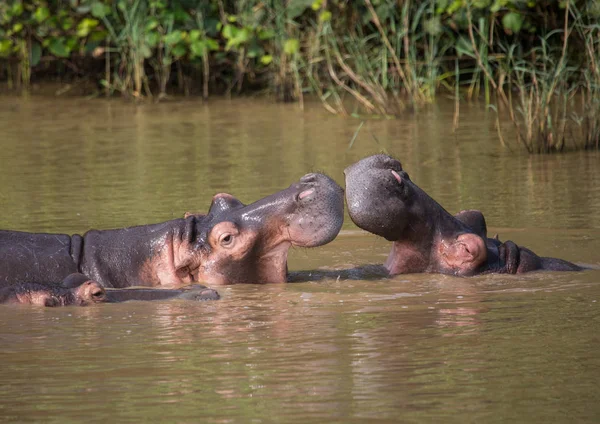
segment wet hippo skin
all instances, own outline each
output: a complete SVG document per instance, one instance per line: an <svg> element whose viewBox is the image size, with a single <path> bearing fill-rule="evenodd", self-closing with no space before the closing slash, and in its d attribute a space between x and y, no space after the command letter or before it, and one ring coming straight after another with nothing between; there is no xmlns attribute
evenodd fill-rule
<svg viewBox="0 0 600 424"><path fill-rule="evenodd" d="M489 272L514 274L537 270L573 271L583 269L567 261L554 258L540 257L527 248L521 247L510 241L502 243L496 238L488 238L486 222L481 212L474 210L462 211L454 217L411 181L398 160L381 154L362 159L345 170L346 184L346 198L350 217L360 228L383 237L394 243L385 265L390 274L431 272L465 276Z"/></svg>
<svg viewBox="0 0 600 424"><path fill-rule="evenodd" d="M214 196L208 214L188 214L183 218L156 224L104 231L92 230L83 235L45 234L8 231L0 231L0 284L34 281L44 283L60 281L68 274L78 272L88 276L105 287L118 288L137 286L176 288L198 281L210 285L242 283L281 283L286 281L288 251L291 246L314 247L328 243L339 233L343 220L343 191L334 181L325 175L315 173L306 175L288 188L246 206L231 195L222 193Z"/></svg>

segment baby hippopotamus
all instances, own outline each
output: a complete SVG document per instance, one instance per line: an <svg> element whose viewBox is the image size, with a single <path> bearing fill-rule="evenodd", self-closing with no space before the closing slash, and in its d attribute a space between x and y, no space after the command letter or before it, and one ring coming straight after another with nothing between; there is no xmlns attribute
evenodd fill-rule
<svg viewBox="0 0 600 424"><path fill-rule="evenodd" d="M97 303L117 303L129 301L155 301L177 299L196 301L204 301L219 300L220 296L218 292L203 285L195 284L178 289L131 288L125 289L106 289L97 282L80 273L72 273L59 283L39 283L35 282L19 283L0 288L0 304L26 304L51 307L72 305L79 306L86 306Z"/></svg>
<svg viewBox="0 0 600 424"><path fill-rule="evenodd" d="M27 304L41 306L51 307L72 305L81 306L85 306L97 303L107 302L108 300L105 289L97 282L92 280L87 280L73 287L67 287L61 284L23 283L1 288L0 291L0 303L5 304Z"/></svg>

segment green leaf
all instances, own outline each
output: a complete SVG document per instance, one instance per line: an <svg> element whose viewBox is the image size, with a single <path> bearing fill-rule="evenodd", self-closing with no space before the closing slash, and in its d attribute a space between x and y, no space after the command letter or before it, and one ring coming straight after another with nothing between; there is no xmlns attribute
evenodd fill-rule
<svg viewBox="0 0 600 424"><path fill-rule="evenodd" d="M191 54L192 58L197 57L203 57L205 51L211 51L218 50L218 43L215 39L206 38L205 39L195 40L190 45Z"/></svg>
<svg viewBox="0 0 600 424"><path fill-rule="evenodd" d="M491 6L490 11L493 13L495 13L499 11L503 6L502 2L499 0L495 0L494 4Z"/></svg>
<svg viewBox="0 0 600 424"><path fill-rule="evenodd" d="M16 17L21 15L22 14L24 10L23 5L21 1L14 2L11 8L11 15Z"/></svg>
<svg viewBox="0 0 600 424"><path fill-rule="evenodd" d="M196 29L189 31L189 37L191 42L193 42L199 40L201 35L201 31Z"/></svg>
<svg viewBox="0 0 600 424"><path fill-rule="evenodd" d="M63 38L55 38L50 41L48 47L49 51L54 55L58 57L62 57L64 58L69 57L70 51L66 45Z"/></svg>
<svg viewBox="0 0 600 424"><path fill-rule="evenodd" d="M109 5L105 4L104 4L100 1L95 1L91 6L91 13L95 18L99 18L100 19L105 17L110 14L111 10Z"/></svg>
<svg viewBox="0 0 600 424"><path fill-rule="evenodd" d="M203 40L194 40L190 45L190 49L192 58L197 57L203 57L205 51L206 45L205 41Z"/></svg>
<svg viewBox="0 0 600 424"><path fill-rule="evenodd" d="M265 29L260 29L257 34L259 40L266 40L274 38L276 34L274 30L269 28Z"/></svg>
<svg viewBox="0 0 600 424"><path fill-rule="evenodd" d="M40 62L42 50L41 46L39 43L34 41L31 46L30 55L30 66L34 67L35 66Z"/></svg>
<svg viewBox="0 0 600 424"><path fill-rule="evenodd" d="M207 44L208 49L212 51L215 51L219 49L219 45L217 40L209 38L206 38L205 40Z"/></svg>
<svg viewBox="0 0 600 424"><path fill-rule="evenodd" d="M332 13L329 11L325 10L319 14L319 21L322 22L328 22L330 21L332 17Z"/></svg>
<svg viewBox="0 0 600 424"><path fill-rule="evenodd" d="M177 58L179 58L185 55L187 52L186 46L182 44L177 44L172 50L172 55Z"/></svg>
<svg viewBox="0 0 600 424"><path fill-rule="evenodd" d="M35 11L33 15L34 19L39 23L43 22L43 21L49 17L50 13L49 9L46 7L38 7Z"/></svg>
<svg viewBox="0 0 600 424"><path fill-rule="evenodd" d="M61 28L65 31L67 31L71 29L75 23L73 18L69 17L68 17L64 19L61 24Z"/></svg>
<svg viewBox="0 0 600 424"><path fill-rule="evenodd" d="M460 36L456 44L455 48L458 55L460 57L464 55L471 57L475 57L471 42L464 36Z"/></svg>
<svg viewBox="0 0 600 424"><path fill-rule="evenodd" d="M20 32L23 28L23 24L19 22L13 25L12 30L15 34L16 33Z"/></svg>
<svg viewBox="0 0 600 424"><path fill-rule="evenodd" d="M502 18L502 22L504 29L509 31L513 33L517 33L520 31L523 24L523 16L517 13L513 12L509 12Z"/></svg>
<svg viewBox="0 0 600 424"><path fill-rule="evenodd" d="M172 16L175 22L178 22L183 23L187 21L191 20L191 16L182 8L178 6L179 7L175 7L172 13Z"/></svg>
<svg viewBox="0 0 600 424"><path fill-rule="evenodd" d="M284 52L288 55L290 56L296 54L299 50L300 45L298 39L287 39L284 45Z"/></svg>
<svg viewBox="0 0 600 424"><path fill-rule="evenodd" d="M11 55L13 44L12 46L12 41L9 39L0 39L0 57L7 57Z"/></svg>
<svg viewBox="0 0 600 424"><path fill-rule="evenodd" d="M231 37L225 37L229 39L226 46L227 51L233 47L237 47L246 43L250 39L251 33L249 29L245 27L240 29L234 27L230 32ZM231 25L227 25L224 29L225 30Z"/></svg>
<svg viewBox="0 0 600 424"><path fill-rule="evenodd" d="M447 13L450 15L454 14L454 12L455 12L461 8L463 4L462 0L455 0L448 6Z"/></svg>
<svg viewBox="0 0 600 424"><path fill-rule="evenodd" d="M233 25L228 24L224 26L222 30L222 34L225 39L229 40L235 37L239 31L239 29Z"/></svg>
<svg viewBox="0 0 600 424"><path fill-rule="evenodd" d="M266 66L273 62L273 57L270 55L265 55L261 57L260 62L261 64Z"/></svg>
<svg viewBox="0 0 600 424"><path fill-rule="evenodd" d="M68 51L70 52L77 48L78 42L77 38L73 36L69 37L67 37L65 43L66 46Z"/></svg>
<svg viewBox="0 0 600 424"><path fill-rule="evenodd" d="M478 9L483 9L489 7L491 3L491 0L474 0L473 2L473 6Z"/></svg>
<svg viewBox="0 0 600 424"><path fill-rule="evenodd" d="M312 7L314 0L289 0L287 7L287 14L289 19L294 19L304 13L305 10Z"/></svg>
<svg viewBox="0 0 600 424"><path fill-rule="evenodd" d="M147 31L151 31L155 29L159 24L159 20L153 17L146 22L145 29Z"/></svg>
<svg viewBox="0 0 600 424"><path fill-rule="evenodd" d="M165 43L169 45L174 45L178 43L182 40L183 36L183 32L179 30L175 30L175 31L168 33L164 38Z"/></svg>
<svg viewBox="0 0 600 424"><path fill-rule="evenodd" d="M95 19L87 18L82 19L77 26L77 36L81 38L87 37L92 30L99 24L99 21Z"/></svg>
<svg viewBox="0 0 600 424"><path fill-rule="evenodd" d="M440 0L436 1L436 14L443 14L448 6L448 0Z"/></svg>
<svg viewBox="0 0 600 424"><path fill-rule="evenodd" d="M147 32L145 35L145 41L148 46L152 48L156 47L158 45L161 36L158 32L154 31L152 32Z"/></svg>
<svg viewBox="0 0 600 424"><path fill-rule="evenodd" d="M97 29L97 31L93 31L88 38L89 43L90 42L99 42L104 41L106 40L108 35L107 31L103 30L98 31Z"/></svg>

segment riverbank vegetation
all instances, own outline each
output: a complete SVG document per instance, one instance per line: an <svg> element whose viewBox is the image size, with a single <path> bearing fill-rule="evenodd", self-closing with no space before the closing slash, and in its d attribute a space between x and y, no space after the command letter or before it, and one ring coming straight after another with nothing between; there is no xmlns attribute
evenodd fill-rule
<svg viewBox="0 0 600 424"><path fill-rule="evenodd" d="M504 136L507 121L516 134L517 142L529 152L551 152L600 147L600 3L594 0L353 0L6 0L0 3L0 78L12 89L27 89L33 80L56 79L63 81L91 80L100 94L159 100L170 94L200 95L227 94L267 91L280 101L297 101L302 105L305 95L317 96L329 112L344 115L372 115L389 117L421 110L442 94L450 93L456 100L456 126L460 121L460 101L480 98L496 112L499 137L503 143L513 143Z"/></svg>

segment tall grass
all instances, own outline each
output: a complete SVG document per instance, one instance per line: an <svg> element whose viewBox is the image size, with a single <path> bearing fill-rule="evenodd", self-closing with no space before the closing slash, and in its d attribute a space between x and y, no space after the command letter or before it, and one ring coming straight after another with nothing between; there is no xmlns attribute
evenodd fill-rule
<svg viewBox="0 0 600 424"><path fill-rule="evenodd" d="M521 45L515 44L501 47L505 54L501 56L496 72L492 71L486 58L487 47L478 42L484 37L470 29L469 33L474 54L487 82L495 89L497 102L508 115L517 134L517 143L531 153L547 153L578 149L598 148L600 117L599 100L600 74L597 69L600 59L599 25L585 23L581 12L568 0L565 5L563 28L551 31L539 37L537 45L524 54L519 52ZM576 51L580 46L585 52L576 64L570 59L569 51ZM574 38L573 33L579 33L580 37Z"/></svg>

